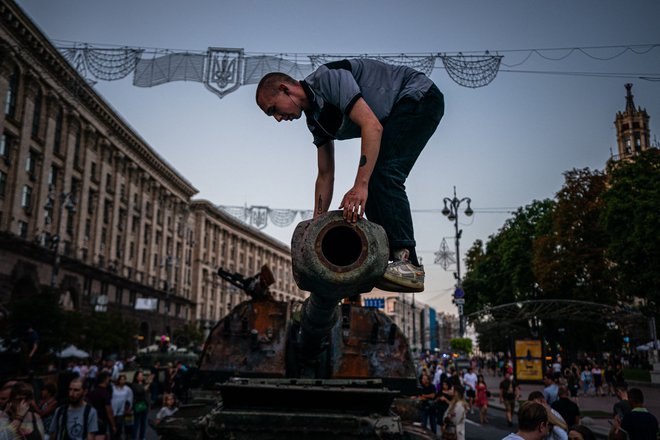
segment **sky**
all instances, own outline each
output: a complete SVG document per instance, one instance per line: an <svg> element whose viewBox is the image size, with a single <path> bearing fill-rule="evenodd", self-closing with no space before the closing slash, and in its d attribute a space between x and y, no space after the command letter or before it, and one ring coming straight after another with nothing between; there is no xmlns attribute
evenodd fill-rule
<svg viewBox="0 0 660 440"><path fill-rule="evenodd" d="M504 56L500 72L490 85L470 90L453 82L438 60L431 77L445 95L446 114L417 162L406 184L413 213L418 252L426 267L426 290L415 299L452 315L457 311L451 303L454 266L447 271L432 261L444 237L453 251L454 225L439 213L444 197L453 197L454 185L459 198L470 196L475 215L467 218L460 209L461 255L478 239L486 242L511 216L510 212L535 200L553 198L563 183L563 173L574 168L603 169L612 151L616 154L615 114L625 109L625 83L632 82L636 105L646 109L651 118L651 135L660 134L660 81L639 80L640 75L660 77L660 46L641 55L628 51L611 60L595 60L578 51L548 50L530 54L527 49L576 48L660 44L660 0L555 0L551 1L509 0L334 0L330 2L293 0L193 0L185 2L170 0L17 0L46 36L60 45L67 42L198 51L213 47L241 48L250 53L326 54L465 53L490 51ZM221 99L196 82L174 82L150 88L133 87L130 77L118 81L97 83L94 88L152 148L200 191L196 197L224 206L267 206L274 209L312 209L316 174L316 151L303 120L279 123L265 116L254 103L255 85L244 86ZM335 191L332 207L337 208L344 193L353 185L359 157L359 140L337 142ZM283 228L270 225L263 231L289 245L293 226ZM621 49L590 49L589 54L605 59L616 55ZM570 75L566 72L630 74L628 78Z"/></svg>

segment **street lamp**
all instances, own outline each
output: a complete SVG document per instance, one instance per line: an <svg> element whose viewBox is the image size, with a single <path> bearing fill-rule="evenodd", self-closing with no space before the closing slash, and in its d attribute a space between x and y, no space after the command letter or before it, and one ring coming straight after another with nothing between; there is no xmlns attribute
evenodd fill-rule
<svg viewBox="0 0 660 440"><path fill-rule="evenodd" d="M62 192L60 195L60 202L58 221L55 227L55 233L51 235L50 242L50 246L54 253L53 267L51 279L51 287L56 287L60 261L60 256L59 247L61 239L59 234L63 221L63 217L65 210L69 212L69 216L75 214L76 208L75 194L71 192ZM50 213L53 212L55 196L49 192L44 209Z"/></svg>
<svg viewBox="0 0 660 440"><path fill-rule="evenodd" d="M454 275L456 279L456 290L454 296L453 302L457 305L459 317L459 335L462 339L464 335L464 321L463 310L464 300L462 290L462 282L460 268L460 256L459 245L462 232L458 227L459 206L464 202L468 204L464 212L467 217L471 216L474 212L470 206L471 200L468 196L461 199L456 198L456 189L454 185L454 195L451 199L447 197L443 199L444 207L441 213L454 223L455 230L456 264L456 272Z"/></svg>

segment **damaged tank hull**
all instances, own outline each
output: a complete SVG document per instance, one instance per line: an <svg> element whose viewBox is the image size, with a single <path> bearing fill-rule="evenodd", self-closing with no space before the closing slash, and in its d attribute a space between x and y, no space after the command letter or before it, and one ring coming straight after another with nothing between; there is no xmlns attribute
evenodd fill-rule
<svg viewBox="0 0 660 440"><path fill-rule="evenodd" d="M404 334L389 317L376 309L360 307L355 300L357 294L371 290L386 268L389 251L386 237L381 227L362 220L354 226L346 223L339 212L330 212L316 219L299 224L292 239L293 274L300 288L310 290L310 296L303 302L278 302L268 294L267 287L273 281L269 269L250 279L220 270L219 275L245 290L253 298L238 305L211 330L199 362L198 383L214 395L204 403L187 406L157 427L161 437L169 440L254 439L432 439L432 433L415 426L403 414L415 414L416 401L406 398L417 393L418 384L408 342Z"/></svg>

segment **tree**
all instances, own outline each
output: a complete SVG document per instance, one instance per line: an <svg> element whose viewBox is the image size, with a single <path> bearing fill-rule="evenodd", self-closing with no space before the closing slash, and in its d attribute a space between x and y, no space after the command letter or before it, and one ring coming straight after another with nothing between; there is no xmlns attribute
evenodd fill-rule
<svg viewBox="0 0 660 440"><path fill-rule="evenodd" d="M555 208L552 200L535 201L526 207L518 209L512 218L507 220L502 228L495 234L489 237L485 251L479 239L468 251L466 262L467 269L463 284L466 295L466 314L480 310L487 306L494 306L538 297L539 293L532 267L533 243L539 235L546 234L550 224L549 217Z"/></svg>
<svg viewBox="0 0 660 440"><path fill-rule="evenodd" d="M657 317L660 313L660 219L660 150L650 149L640 154L630 161L610 162L608 166L609 186L603 195L604 206L601 212L600 221L608 237L606 255L612 263L618 280L622 300L627 303L633 297L641 298L646 302L645 309L648 314Z"/></svg>
<svg viewBox="0 0 660 440"><path fill-rule="evenodd" d="M450 346L453 351L462 352L469 355L472 351L472 346L473 344L471 338L452 338L450 341Z"/></svg>
<svg viewBox="0 0 660 440"><path fill-rule="evenodd" d="M608 237L599 220L603 204L602 196L606 185L606 177L603 172L586 169L575 169L564 173L565 183L556 196L557 202L551 218L552 226L550 233L539 237L534 244L533 261L534 277L545 298L560 299L580 299L608 304L616 304L616 290L612 271L605 255Z"/></svg>

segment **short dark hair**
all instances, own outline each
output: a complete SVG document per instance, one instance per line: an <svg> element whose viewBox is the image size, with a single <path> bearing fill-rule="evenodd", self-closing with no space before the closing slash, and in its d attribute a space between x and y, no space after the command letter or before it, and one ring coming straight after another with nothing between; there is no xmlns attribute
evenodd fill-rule
<svg viewBox="0 0 660 440"><path fill-rule="evenodd" d="M569 429L569 433L571 431L575 431L581 434L583 439L586 440L596 440L596 438L592 430L587 427L583 425L575 425Z"/></svg>
<svg viewBox="0 0 660 440"><path fill-rule="evenodd" d="M56 384L51 382L48 382L44 384L43 389L47 391L51 396L55 396L57 393L57 386Z"/></svg>
<svg viewBox="0 0 660 440"><path fill-rule="evenodd" d="M558 396L561 397L565 397L569 395L569 392L567 387L565 386L560 386L558 390Z"/></svg>
<svg viewBox="0 0 660 440"><path fill-rule="evenodd" d="M283 82L289 84L297 84L298 82L293 78L289 75L282 72L270 72L261 78L259 82L257 87L255 96L257 103L259 103L259 99L267 89L268 90L273 89L277 83Z"/></svg>
<svg viewBox="0 0 660 440"><path fill-rule="evenodd" d="M102 371L98 374L96 382L98 384L104 383L103 382L110 377L110 373L106 371Z"/></svg>
<svg viewBox="0 0 660 440"><path fill-rule="evenodd" d="M644 404L644 399L643 392L638 388L631 388L628 392L628 399L632 405L634 403L640 404Z"/></svg>
<svg viewBox="0 0 660 440"><path fill-rule="evenodd" d="M537 390L538 391L532 391L529 395L527 400L529 401L533 401L537 399L544 399L544 396L542 392Z"/></svg>
<svg viewBox="0 0 660 440"><path fill-rule="evenodd" d="M518 414L518 423L520 431L528 432L536 430L542 423L548 423L548 415L544 406L540 403L528 401L521 405Z"/></svg>

